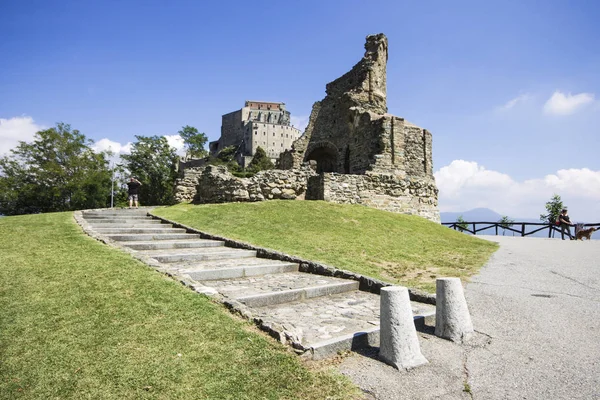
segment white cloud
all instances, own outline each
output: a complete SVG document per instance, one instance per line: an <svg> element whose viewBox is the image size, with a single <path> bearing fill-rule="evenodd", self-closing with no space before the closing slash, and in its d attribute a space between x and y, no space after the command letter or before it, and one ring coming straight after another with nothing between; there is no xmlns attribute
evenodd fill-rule
<svg viewBox="0 0 600 400"><path fill-rule="evenodd" d="M500 109L498 110L509 110L520 104L524 103L532 99L532 95L528 93L524 93L510 100L502 106L498 108Z"/></svg>
<svg viewBox="0 0 600 400"><path fill-rule="evenodd" d="M184 141L182 137L179 135L164 135L164 136L167 140L170 146L176 149L177 154L181 156L185 155L184 145Z"/></svg>
<svg viewBox="0 0 600 400"><path fill-rule="evenodd" d="M290 124L301 131L303 133L305 129L308 124L309 118L311 116L291 116L290 119Z"/></svg>
<svg viewBox="0 0 600 400"><path fill-rule="evenodd" d="M595 96L591 93L581 93L573 95L571 93L565 94L559 91L555 91L552 96L548 99L544 105L544 111L546 114L563 116L572 114L587 104L594 102Z"/></svg>
<svg viewBox="0 0 600 400"><path fill-rule="evenodd" d="M120 156L123 154L130 154L131 152L132 142L128 142L124 144L119 143L106 138L104 138L92 144L92 149L97 152L109 150L113 152L113 156L108 158L111 163L121 163ZM178 135L163 135L167 140L168 144L176 149L176 153L180 156L185 155L183 139Z"/></svg>
<svg viewBox="0 0 600 400"><path fill-rule="evenodd" d="M104 138L92 144L92 149L97 152L106 151L111 151L116 155L125 154L129 154L131 150L131 141L124 145L106 138Z"/></svg>
<svg viewBox="0 0 600 400"><path fill-rule="evenodd" d="M46 128L46 127L36 124L32 117L23 116L21 117L15 117L7 119L0 118L0 156L10 153L8 152L17 146L19 141L32 142L35 133Z"/></svg>
<svg viewBox="0 0 600 400"><path fill-rule="evenodd" d="M553 174L520 182L516 181L506 174L486 169L475 162L456 160L435 173L436 182L440 191L439 196L440 211L465 211L479 207L489 208L504 215L519 218L535 218L545 211L544 206L554 193L560 194L565 205L570 207L570 213L577 221L596 222L600 221L600 171L594 171L587 168L560 170Z"/></svg>

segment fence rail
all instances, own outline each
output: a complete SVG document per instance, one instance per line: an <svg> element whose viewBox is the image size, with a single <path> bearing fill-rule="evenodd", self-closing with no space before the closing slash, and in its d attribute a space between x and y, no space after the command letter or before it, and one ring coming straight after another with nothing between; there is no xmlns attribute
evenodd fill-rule
<svg viewBox="0 0 600 400"><path fill-rule="evenodd" d="M548 229L548 238L551 238L553 232L561 233L560 226L549 223L517 222L512 222L509 227L505 224L498 222L447 222L441 224L455 230L465 231L475 235L479 232L492 228L495 228L495 234L498 235L498 230L500 229L516 233L523 237ZM600 223L587 223L585 224L580 224L586 227L599 227ZM526 227L532 226L532 230L528 231ZM514 229L515 226L521 229ZM462 228L465 224L467 228ZM477 227L478 225L483 227Z"/></svg>

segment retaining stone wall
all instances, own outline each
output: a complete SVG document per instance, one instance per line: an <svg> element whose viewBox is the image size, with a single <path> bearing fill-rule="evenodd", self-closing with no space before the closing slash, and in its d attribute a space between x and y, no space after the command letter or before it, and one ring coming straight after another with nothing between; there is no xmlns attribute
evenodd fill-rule
<svg viewBox="0 0 600 400"><path fill-rule="evenodd" d="M176 197L178 201L192 201L196 203L212 203L258 201L277 199L303 199L307 188L307 181L309 176L317 175L308 163L301 168L292 170L274 170L262 171L250 178L238 178L234 176L223 166L208 166L191 171L179 181L176 191Z"/></svg>
<svg viewBox="0 0 600 400"><path fill-rule="evenodd" d="M310 178L307 199L323 200L340 204L359 204L387 211L417 215L439 223L440 219L439 211L437 207L437 198L438 190L434 181L427 179L419 179L410 177L400 178L392 174L376 174L352 175L333 173L326 173L319 176Z"/></svg>

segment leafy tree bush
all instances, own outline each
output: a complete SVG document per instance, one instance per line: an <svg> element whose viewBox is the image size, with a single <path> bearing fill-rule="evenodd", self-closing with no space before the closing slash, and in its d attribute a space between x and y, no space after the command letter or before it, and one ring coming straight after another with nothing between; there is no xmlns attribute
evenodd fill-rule
<svg viewBox="0 0 600 400"><path fill-rule="evenodd" d="M162 205L173 204L174 200L174 186L177 178L176 165L178 158L176 154L176 150L169 145L167 139L161 136L135 136L137 140L132 146L131 154L120 156L125 162L125 166L142 184L139 190L140 203L146 205Z"/></svg>
<svg viewBox="0 0 600 400"><path fill-rule="evenodd" d="M0 158L0 214L10 215L65 211L81 209L106 207L110 199L111 172L104 152L96 153L89 147L94 143L77 130L73 130L69 124L59 123L55 127L37 132L32 143L21 141L17 147L11 150L11 154Z"/></svg>
<svg viewBox="0 0 600 400"><path fill-rule="evenodd" d="M233 146L229 146L224 148L218 153L216 157L214 156L209 157L207 164L214 165L222 165L226 166L229 171L233 174L242 172L242 168L235 159L235 155L237 151L237 147Z"/></svg>
<svg viewBox="0 0 600 400"><path fill-rule="evenodd" d="M460 232L464 232L468 227L468 225L465 220L464 220L462 215L459 215L456 222L458 228Z"/></svg>
<svg viewBox="0 0 600 400"><path fill-rule="evenodd" d="M248 171L255 173L264 170L274 169L274 165L262 147L258 146L252 159L247 168Z"/></svg>
<svg viewBox="0 0 600 400"><path fill-rule="evenodd" d="M191 157L198 158L202 158L207 156L207 152L204 147L208 140L205 133L199 133L197 129L186 124L178 133L184 141L185 146L186 150L186 155Z"/></svg>
<svg viewBox="0 0 600 400"><path fill-rule="evenodd" d="M560 195L554 194L550 200L550 201L546 202L545 209L546 207L546 214L540 214L540 220L544 222L548 222L554 224L563 209L565 208L562 201Z"/></svg>
<svg viewBox="0 0 600 400"><path fill-rule="evenodd" d="M498 221L500 226L503 230L503 237L505 234L505 230L508 228L513 226L514 224L514 220L512 220L507 216L502 216L500 220Z"/></svg>

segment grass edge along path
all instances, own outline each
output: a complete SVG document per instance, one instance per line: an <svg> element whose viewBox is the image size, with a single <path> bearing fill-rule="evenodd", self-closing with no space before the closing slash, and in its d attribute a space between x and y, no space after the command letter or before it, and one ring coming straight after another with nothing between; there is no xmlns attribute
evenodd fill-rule
<svg viewBox="0 0 600 400"><path fill-rule="evenodd" d="M233 203L198 205L184 204L154 209L152 214L210 233L311 260L316 261L392 283L435 292L435 278L445 276L459 277L465 280L477 273L497 248L497 244L458 232L420 217L383 211L358 205L342 205L320 201L291 201L281 200L250 203Z"/></svg>
<svg viewBox="0 0 600 400"><path fill-rule="evenodd" d="M188 290L129 256L84 235L70 212L0 218L0 398L13 399L341 399L361 397L356 388L344 377L331 371L310 371L285 347L255 331L252 325L233 316L222 306Z"/></svg>

